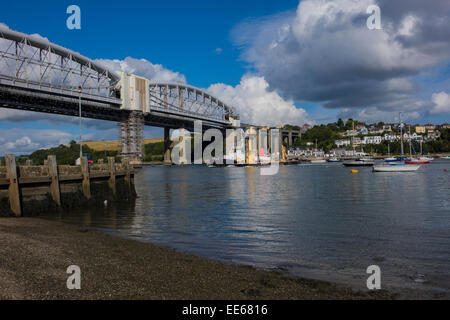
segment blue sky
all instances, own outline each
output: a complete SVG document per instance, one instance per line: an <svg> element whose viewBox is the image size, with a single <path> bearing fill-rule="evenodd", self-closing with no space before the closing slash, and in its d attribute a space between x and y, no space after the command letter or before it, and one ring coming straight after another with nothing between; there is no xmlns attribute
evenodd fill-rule
<svg viewBox="0 0 450 320"><path fill-rule="evenodd" d="M395 121L395 115L402 110L412 123L438 123L449 122L450 80L450 45L448 15L450 9L446 1L441 0L425 5L418 0L402 0L391 2L384 0L362 0L356 5L352 0L301 0L270 1L266 0L190 1L92 1L11 1L0 10L0 22L12 29L29 34L38 33L55 43L79 52L92 59L117 59L123 61L128 57L146 60L145 64L156 65L184 77L189 84L209 90L213 94L231 104L235 104L244 116L255 122L273 118L277 121L298 124L306 122L321 123L336 121L338 117L353 117L365 121ZM32 145L49 146L62 142L79 134L76 121L61 117L47 119L45 115L20 116L0 114L0 147L8 141L16 142L21 131L31 136L42 130L61 133L62 139L53 138ZM88 139L116 139L118 131L114 124L86 120L84 131ZM365 30L366 6L374 3L380 5L383 19L383 30L372 32ZM73 4L80 6L82 15L82 30L67 30L66 25L66 8ZM155 128L146 128L146 136L160 136L162 130ZM340 23L338 17L349 18ZM432 21L444 21L442 25Z"/></svg>
<svg viewBox="0 0 450 320"><path fill-rule="evenodd" d="M255 19L272 14L296 9L299 0L272 1L266 0L241 0L213 1L209 0L179 1L171 1L170 5L162 1L82 1L27 1L25 6L22 1L10 1L7 6L2 6L0 21L6 24L12 29L27 33L38 33L48 38L54 43L73 49L92 59L123 59L127 57L144 58L186 75L190 84L201 87L207 87L211 84L221 82L235 86L246 71L246 63L239 59L240 50L231 43L230 32L236 24L247 19ZM66 8L73 3L79 5L82 13L82 29L78 31L66 29ZM223 49L221 54L214 53L217 48Z"/></svg>

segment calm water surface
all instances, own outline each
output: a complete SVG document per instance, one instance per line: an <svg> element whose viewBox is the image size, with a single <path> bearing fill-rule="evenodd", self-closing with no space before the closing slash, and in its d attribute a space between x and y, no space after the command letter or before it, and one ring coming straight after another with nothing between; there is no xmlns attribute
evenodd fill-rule
<svg viewBox="0 0 450 320"><path fill-rule="evenodd" d="M285 166L274 176L261 176L258 168L159 167L146 167L138 171L135 180L138 198L133 206L110 205L100 209L85 209L56 217L69 223L103 229L114 234L174 248L178 250L232 263L250 264L261 268L282 270L300 276L333 281L359 289L366 289L366 267L374 264L380 266L382 273L382 287L403 294L420 297L450 297L450 174L443 169L450 169L450 161L437 160L414 173L372 173L371 168L362 168L357 175L339 164Z"/></svg>

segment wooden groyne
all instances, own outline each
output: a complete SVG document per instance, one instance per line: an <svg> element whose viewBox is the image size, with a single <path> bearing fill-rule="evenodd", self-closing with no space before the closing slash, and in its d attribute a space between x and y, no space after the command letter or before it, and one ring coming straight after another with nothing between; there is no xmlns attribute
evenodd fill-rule
<svg viewBox="0 0 450 320"><path fill-rule="evenodd" d="M6 155L5 160L5 166L0 166L0 216L11 216L36 215L41 211L60 208L77 207L87 203L102 202L106 200L122 200L136 197L134 186L134 169L126 158L120 163L116 163L113 157L108 158L108 163L91 165L86 157L82 157L80 166L57 165L57 160L55 156L50 156L44 165L34 166L29 163L24 166L16 166L15 155Z"/></svg>

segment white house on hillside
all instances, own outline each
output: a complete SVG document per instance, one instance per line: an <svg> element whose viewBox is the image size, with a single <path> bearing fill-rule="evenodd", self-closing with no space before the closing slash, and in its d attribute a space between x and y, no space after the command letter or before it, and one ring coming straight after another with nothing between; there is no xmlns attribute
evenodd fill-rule
<svg viewBox="0 0 450 320"><path fill-rule="evenodd" d="M370 144L377 144L377 145L381 143L383 139L382 138L381 136L365 136L362 143L365 145Z"/></svg>

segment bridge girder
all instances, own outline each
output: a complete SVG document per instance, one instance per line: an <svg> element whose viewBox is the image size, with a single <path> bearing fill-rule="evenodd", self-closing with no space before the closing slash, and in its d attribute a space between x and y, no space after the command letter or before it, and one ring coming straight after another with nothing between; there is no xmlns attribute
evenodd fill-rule
<svg viewBox="0 0 450 320"><path fill-rule="evenodd" d="M138 109L144 113L144 119L153 119L144 123L161 126L180 124L184 127L191 127L194 120L202 120L206 126L221 127L239 126L239 117L234 109L201 89L181 83L152 83L146 79L135 76L109 70L100 64L75 52L52 43L45 39L38 36L28 35L0 26L0 91L5 100L0 100L4 106L28 110L64 114L73 114L74 100L81 96L84 105L99 106L106 109L111 108L111 120L116 119L117 108L132 111L136 110L123 96L135 98L136 94L141 96L135 100L138 101L144 97L146 106ZM130 86L129 82L124 92L124 75L138 79L140 84L145 83L145 88L137 92L137 81ZM35 106L31 106L34 100L38 102ZM79 86L83 89L80 95Z"/></svg>
<svg viewBox="0 0 450 320"><path fill-rule="evenodd" d="M0 108L6 108L71 116L79 116L78 105L80 97L82 101L82 117L119 122L127 130L122 130L129 141L129 137L142 130L138 126L147 125L168 128L193 130L195 120L202 120L204 130L211 128L223 129L240 126L239 117L234 109L203 90L183 83L153 83L144 78L120 72L112 71L80 54L52 43L39 36L28 35L0 26ZM135 112L142 113L135 122L133 116ZM132 150L137 156L143 152ZM140 139L139 133L135 138Z"/></svg>

